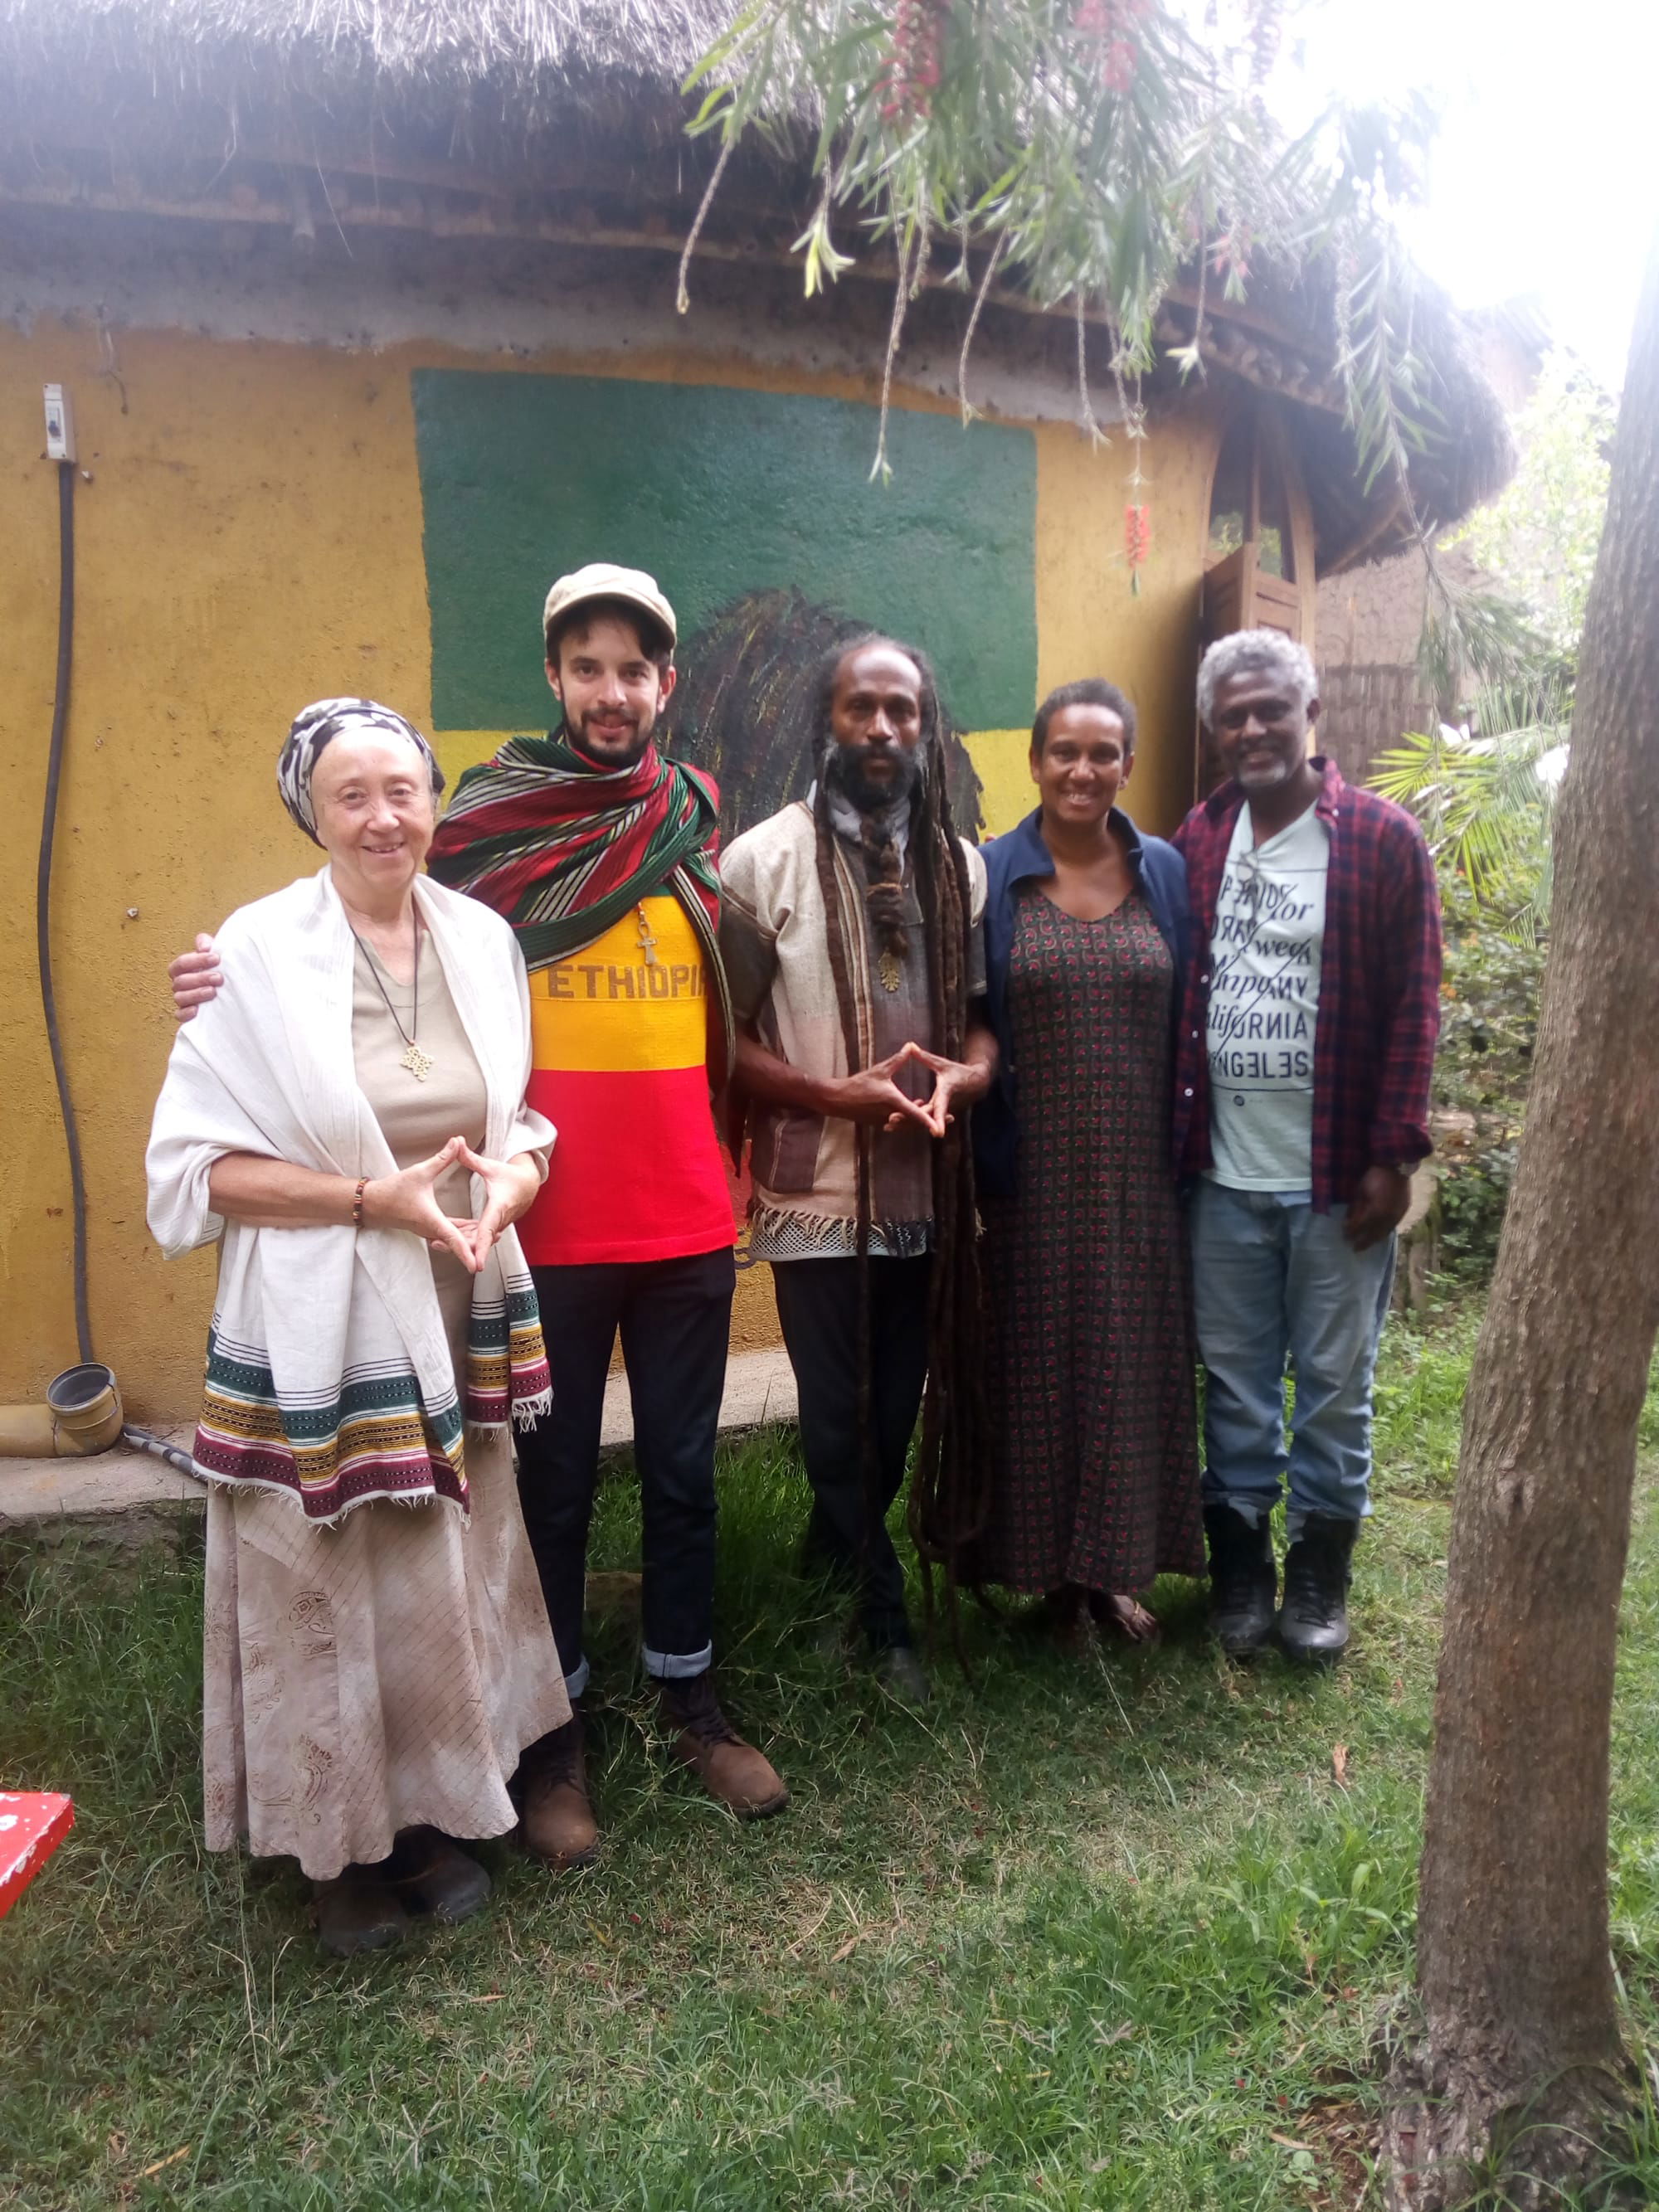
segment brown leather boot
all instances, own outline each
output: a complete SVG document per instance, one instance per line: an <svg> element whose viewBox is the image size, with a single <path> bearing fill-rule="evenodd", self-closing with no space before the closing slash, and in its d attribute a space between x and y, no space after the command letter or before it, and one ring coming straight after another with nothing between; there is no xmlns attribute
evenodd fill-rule
<svg viewBox="0 0 1659 2212"><path fill-rule="evenodd" d="M590 1864L597 1854L599 1832L591 1806L586 1778L583 1731L580 1710L573 1706L571 1720L533 1746L523 1759L524 1787L521 1807L521 1836L526 1848L552 1868L561 1870Z"/></svg>
<svg viewBox="0 0 1659 2212"><path fill-rule="evenodd" d="M673 1754L692 1769L712 1796L741 1819L764 1818L781 1811L788 1804L788 1790L765 1756L735 1734L718 1705L710 1671L683 1680L663 1680L659 1685L659 1705L666 1725L673 1731Z"/></svg>

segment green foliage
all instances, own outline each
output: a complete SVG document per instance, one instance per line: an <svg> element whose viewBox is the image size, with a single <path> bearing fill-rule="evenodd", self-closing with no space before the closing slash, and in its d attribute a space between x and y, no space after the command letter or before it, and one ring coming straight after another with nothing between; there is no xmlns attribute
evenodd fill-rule
<svg viewBox="0 0 1659 2212"><path fill-rule="evenodd" d="M1554 667L1540 674L1535 658L1532 675L1508 684L1488 685L1477 695L1473 727L1410 733L1374 763L1369 786L1417 816L1437 865L1445 937L1445 968L1434 1098L1443 1117L1437 1141L1437 1238L1441 1265L1456 1278L1482 1282L1491 1276L1517 1158L1535 1035L1552 883L1551 833L1555 795L1569 738L1567 704Z"/></svg>
<svg viewBox="0 0 1659 2212"><path fill-rule="evenodd" d="M1497 922L1456 873L1443 867L1442 880L1446 951L1440 1043L1435 1076L1435 1104L1463 1118L1443 1127L1439 1147L1439 1229L1442 1263L1454 1275L1480 1282L1490 1277L1513 1178L1530 1079L1545 955L1538 939Z"/></svg>
<svg viewBox="0 0 1659 2212"><path fill-rule="evenodd" d="M1479 1304L1458 1289L1430 1327L1409 1329L1390 1326L1377 1370L1374 1391L1373 1449L1377 1468L1386 1470L1389 1499L1449 1500L1455 1480L1465 1395L1481 1315Z"/></svg>
<svg viewBox="0 0 1659 2212"><path fill-rule="evenodd" d="M1491 1279L1515 1173L1517 1150L1515 1142L1478 1141L1472 1150L1443 1164L1438 1194L1441 1267L1456 1282L1484 1285Z"/></svg>
<svg viewBox="0 0 1659 2212"><path fill-rule="evenodd" d="M1439 1112L1437 1220L1440 1262L1453 1276L1483 1282L1491 1273L1515 1169L1530 1077L1543 973L1551 874L1550 831L1556 780L1548 765L1567 741L1557 694L1547 689L1521 693L1486 692L1480 708L1496 732L1483 738L1446 728L1409 735L1376 762L1370 786L1413 811L1421 822L1438 868L1445 946L1441 1031L1435 1073L1434 1104Z"/></svg>
<svg viewBox="0 0 1659 2212"><path fill-rule="evenodd" d="M1202 37L1182 0L753 0L692 75L707 95L693 129L720 133L724 147L704 210L732 149L750 130L779 140L811 133L821 199L799 244L809 292L849 265L854 247L831 236L836 216L892 249L897 266L888 377L907 309L939 252L955 257L949 280L983 299L999 277L1049 308L1071 304L1079 316L1079 410L1085 427L1097 428L1085 373L1084 316L1108 325L1121 411L1132 442L1143 433L1135 381L1155 363L1158 309L1182 285L1197 319L1191 342L1171 355L1186 373L1199 368L1206 293L1237 301L1264 264L1284 280L1316 270L1334 302L1338 362L1367 477L1396 471L1438 434L1426 375L1413 342L1412 272L1388 221L1391 207L1417 196L1434 118L1425 103L1332 108L1293 141L1273 126L1261 90L1277 57L1282 0L1236 0L1206 9ZM681 305L695 237L682 263Z"/></svg>
<svg viewBox="0 0 1659 2212"><path fill-rule="evenodd" d="M1498 498L1481 508L1446 543L1466 544L1483 568L1504 579L1504 587L1523 602L1548 647L1575 660L1606 508L1609 474L1607 451L1616 420L1613 402L1569 356L1559 351L1548 360L1536 391L1514 426L1521 457L1516 476Z"/></svg>
<svg viewBox="0 0 1659 2212"><path fill-rule="evenodd" d="M1481 921L1494 923L1519 943L1535 945L1547 918L1552 878L1550 837L1555 794L1569 731L1558 695L1546 687L1538 690L1483 692L1478 705L1477 734L1442 725L1433 732L1407 733L1397 746L1380 754L1368 779L1370 787L1416 814L1454 899L1461 888L1470 895Z"/></svg>
<svg viewBox="0 0 1659 2212"><path fill-rule="evenodd" d="M1556 680L1563 672L1527 608L1507 591L1464 580L1440 561L1437 550L1425 537L1419 545L1425 568L1425 613L1415 658L1427 693L1439 700L1463 702L1485 686L1504 691L1531 690Z"/></svg>
<svg viewBox="0 0 1659 2212"><path fill-rule="evenodd" d="M1370 787L1411 810L1421 823L1439 868L1448 948L1436 1103L1466 1117L1467 1126L1442 1134L1438 1204L1441 1257L1452 1272L1480 1280L1490 1273L1512 1180L1529 1079L1552 884L1551 840L1554 800L1568 742L1578 635L1605 509L1612 410L1606 396L1558 354L1516 427L1522 464L1509 489L1455 537L1502 579L1497 590L1458 591L1433 560L1422 656L1441 696L1455 696L1472 675L1499 678L1477 687L1467 727L1407 734L1373 765Z"/></svg>
<svg viewBox="0 0 1659 2212"><path fill-rule="evenodd" d="M1529 1086L1545 955L1541 947L1497 928L1460 883L1443 879L1445 960L1440 1053L1436 1071L1436 1103L1467 1111L1517 1114Z"/></svg>
<svg viewBox="0 0 1659 2212"><path fill-rule="evenodd" d="M1528 769L1554 740L1569 720L1580 630L1605 510L1608 477L1606 449L1613 428L1613 403L1560 352L1551 356L1534 396L1513 424L1522 459L1508 489L1437 547L1424 544L1428 588L1417 660L1427 689L1442 701L1468 700L1472 728L1498 743L1489 763L1471 759L1464 769L1468 823L1505 845L1508 828L1520 830L1519 849L1495 856L1523 877L1536 867L1535 836L1549 796L1531 787ZM1439 559L1439 550L1466 544L1496 584L1462 582ZM1492 871L1490 858L1469 850L1474 880ZM1403 744L1420 748L1432 742L1412 736ZM1541 907L1528 915L1528 927L1543 918Z"/></svg>

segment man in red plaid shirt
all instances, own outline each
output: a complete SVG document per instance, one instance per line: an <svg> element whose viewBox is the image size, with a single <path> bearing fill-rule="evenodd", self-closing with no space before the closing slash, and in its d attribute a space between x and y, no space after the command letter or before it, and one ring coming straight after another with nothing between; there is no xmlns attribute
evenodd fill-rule
<svg viewBox="0 0 1659 2212"><path fill-rule="evenodd" d="M1187 861L1195 939L1177 1036L1175 1156L1192 1189L1189 1213L1198 1346L1206 1370L1205 1496L1214 1632L1230 1656L1254 1653L1274 1634L1290 1656L1329 1665L1346 1645L1350 1553L1369 1500L1372 1375L1412 1168L1431 1150L1427 1122L1441 967L1439 902L1432 863L1418 823L1401 807L1346 783L1334 764L1307 750L1319 704L1310 656L1279 633L1254 629L1224 637L1203 657L1198 704L1230 779L1188 815L1174 841ZM1288 1477L1288 1548L1280 1601L1270 1517ZM1294 1427L1287 1448L1283 1394L1287 1365L1295 1376Z"/></svg>

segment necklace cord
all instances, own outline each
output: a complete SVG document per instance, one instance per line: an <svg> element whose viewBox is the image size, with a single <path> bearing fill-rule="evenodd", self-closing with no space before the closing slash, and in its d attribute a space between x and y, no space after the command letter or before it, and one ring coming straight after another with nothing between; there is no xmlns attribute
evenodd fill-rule
<svg viewBox="0 0 1659 2212"><path fill-rule="evenodd" d="M406 1031L387 992L372 949L353 927L351 934L368 960L372 976L406 1047L413 1047L417 1041L419 1012L419 969L422 935L417 914L413 921L414 958L412 1029Z"/></svg>

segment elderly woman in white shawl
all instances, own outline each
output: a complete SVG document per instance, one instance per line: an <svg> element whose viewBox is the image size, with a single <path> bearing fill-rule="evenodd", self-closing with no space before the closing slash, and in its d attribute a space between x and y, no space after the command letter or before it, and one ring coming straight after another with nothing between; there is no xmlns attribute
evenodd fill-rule
<svg viewBox="0 0 1659 2212"><path fill-rule="evenodd" d="M555 1131L525 1103L531 1047L526 970L507 923L421 874L444 779L425 739L399 715L365 700L332 700L309 708L295 723L277 769L283 804L329 856L322 871L235 912L216 935L225 988L177 1037L148 1149L149 1225L169 1256L219 1239L219 1279L194 1458L210 1489L204 1659L205 1828L209 1846L295 1856L313 1883L323 1947L341 1955L398 1941L411 1910L455 1921L483 1905L489 1878L454 1839L494 1837L514 1825L507 1786L524 1749L568 1718L563 1678L517 1504L508 1423L547 1408L549 1381L533 1290L511 1225L540 1188Z"/></svg>

